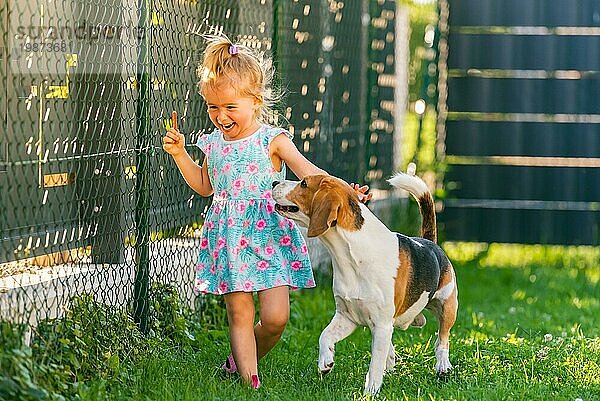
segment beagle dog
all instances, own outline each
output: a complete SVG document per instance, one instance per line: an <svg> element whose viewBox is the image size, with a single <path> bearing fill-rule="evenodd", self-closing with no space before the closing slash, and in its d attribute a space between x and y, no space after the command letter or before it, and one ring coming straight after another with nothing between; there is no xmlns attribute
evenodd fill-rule
<svg viewBox="0 0 600 401"><path fill-rule="evenodd" d="M394 187L406 190L417 199L422 216L421 237L410 237L390 231L359 199L353 188L341 179L324 175L308 176L300 182L285 181L273 183L273 195L278 213L308 228L308 237L319 237L332 255L333 271L333 290L336 308L335 316L320 335L318 365L321 373L326 374L334 367L334 344L348 336L359 326L368 326L372 333L372 356L365 383L365 394L375 395L380 391L384 373L392 370L395 363L395 351L392 342L392 334L394 326L404 330L411 326L421 327L427 322L421 311L426 308L431 311L439 323L438 337L435 345L436 373L441 376L449 372L452 366L449 360L449 332L455 321L458 307L456 278L451 262L436 242L436 217L433 199L425 183L414 175L399 173L387 181Z"/></svg>

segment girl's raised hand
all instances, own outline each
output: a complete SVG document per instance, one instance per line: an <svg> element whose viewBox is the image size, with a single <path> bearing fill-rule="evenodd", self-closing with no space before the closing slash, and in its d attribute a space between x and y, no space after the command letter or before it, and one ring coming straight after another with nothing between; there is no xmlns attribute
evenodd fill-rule
<svg viewBox="0 0 600 401"><path fill-rule="evenodd" d="M172 116L172 126L167 132L163 138L163 149L174 157L184 153L185 139L184 135L180 133L178 129L177 118L177 112L173 111Z"/></svg>
<svg viewBox="0 0 600 401"><path fill-rule="evenodd" d="M367 185L362 186L362 187L358 184L351 183L350 186L354 189L358 196L360 202L365 203L369 201L372 197L372 193L367 194L367 192L369 188Z"/></svg>

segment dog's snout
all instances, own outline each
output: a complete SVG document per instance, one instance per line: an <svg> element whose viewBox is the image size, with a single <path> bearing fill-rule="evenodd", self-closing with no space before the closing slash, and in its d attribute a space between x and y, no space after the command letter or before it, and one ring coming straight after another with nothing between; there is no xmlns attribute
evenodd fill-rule
<svg viewBox="0 0 600 401"><path fill-rule="evenodd" d="M279 181L274 181L272 184L272 188L276 188L274 187L276 186L281 182Z"/></svg>

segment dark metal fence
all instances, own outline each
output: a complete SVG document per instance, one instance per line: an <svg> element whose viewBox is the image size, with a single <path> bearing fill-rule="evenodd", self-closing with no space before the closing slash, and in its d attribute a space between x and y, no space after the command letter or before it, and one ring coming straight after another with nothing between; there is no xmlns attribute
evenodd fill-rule
<svg viewBox="0 0 600 401"><path fill-rule="evenodd" d="M71 296L86 291L101 301L120 306L133 304L139 321L147 310L145 299L149 281L176 282L183 296L192 299L191 286L196 249L196 235L209 200L197 196L186 186L172 160L162 151L161 138L169 124L172 109L180 113L180 128L192 145L211 125L197 91L195 69L204 44L201 34L222 32L249 45L271 53L288 96L279 111L279 123L293 131L298 148L323 169L348 180L376 185L393 171L393 165L394 1L333 1L221 0L99 1L83 0L43 1L10 0L0 3L0 107L2 111L0 148L0 318L27 321L58 315ZM203 154L189 146L191 154L199 163Z"/></svg>
<svg viewBox="0 0 600 401"><path fill-rule="evenodd" d="M441 2L449 13L448 50L443 61L447 63L447 81L444 85L440 114L445 121L440 130L445 162L448 166L444 185L448 194L441 217L447 238L455 240L598 245L600 240L600 104L597 99L600 88L600 2L592 0L560 1L527 0L511 1L454 0Z"/></svg>

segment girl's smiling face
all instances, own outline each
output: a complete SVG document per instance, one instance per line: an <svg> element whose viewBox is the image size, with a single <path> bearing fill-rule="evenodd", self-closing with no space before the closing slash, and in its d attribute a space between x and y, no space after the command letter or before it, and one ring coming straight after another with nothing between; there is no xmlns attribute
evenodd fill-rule
<svg viewBox="0 0 600 401"><path fill-rule="evenodd" d="M257 112L260 106L256 98L240 95L230 82L225 80L221 80L212 85L207 85L203 90L203 96L208 108L209 118L216 127L223 132L225 140L238 140L243 139L253 134L260 126L256 118Z"/></svg>

